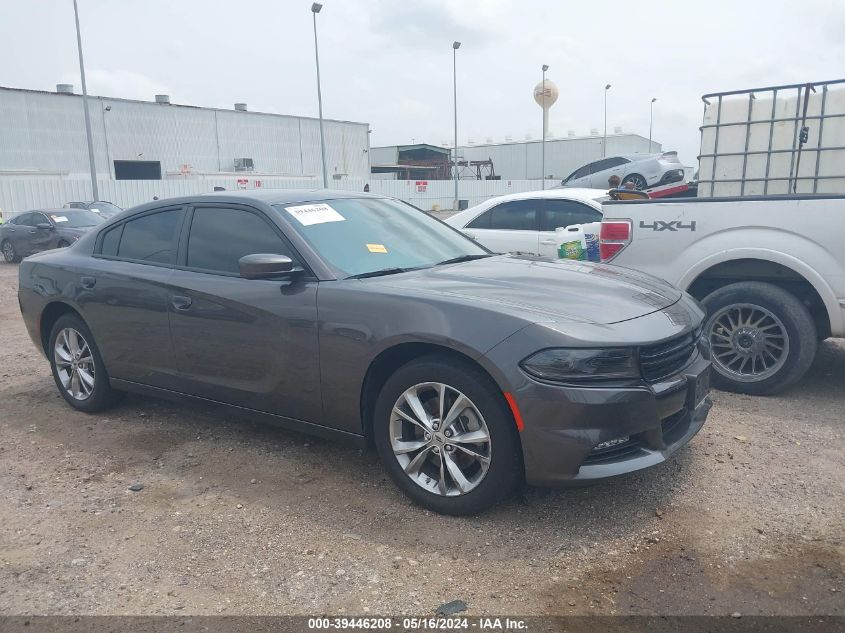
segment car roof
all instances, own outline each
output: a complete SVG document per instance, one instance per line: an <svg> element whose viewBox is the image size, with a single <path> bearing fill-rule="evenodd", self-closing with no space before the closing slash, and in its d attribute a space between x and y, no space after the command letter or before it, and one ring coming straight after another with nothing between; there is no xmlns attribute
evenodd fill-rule
<svg viewBox="0 0 845 633"><path fill-rule="evenodd" d="M203 193L172 198L164 198L133 207L136 210L160 206L164 204L189 204L200 201L205 202L221 202L251 204L257 201L268 205L281 204L308 203L336 199L368 198L379 199L390 199L386 196L362 192L326 189L262 189L260 190L235 190Z"/></svg>

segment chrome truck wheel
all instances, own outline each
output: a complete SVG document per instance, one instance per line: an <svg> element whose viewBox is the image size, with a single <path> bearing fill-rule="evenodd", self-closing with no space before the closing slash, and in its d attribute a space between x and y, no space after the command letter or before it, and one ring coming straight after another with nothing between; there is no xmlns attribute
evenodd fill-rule
<svg viewBox="0 0 845 633"><path fill-rule="evenodd" d="M743 382L763 380L777 373L783 366L789 353L789 339L785 326L777 316L763 307L751 304L737 304L721 309L712 316L709 322L709 338L712 351L712 359L718 371L735 380Z"/></svg>

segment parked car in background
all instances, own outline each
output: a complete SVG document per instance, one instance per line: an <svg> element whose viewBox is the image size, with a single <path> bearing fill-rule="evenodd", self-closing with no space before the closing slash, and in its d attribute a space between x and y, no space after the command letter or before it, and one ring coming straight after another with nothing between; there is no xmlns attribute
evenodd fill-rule
<svg viewBox="0 0 845 633"><path fill-rule="evenodd" d="M607 188L609 178L615 175L620 178L622 184L631 183L639 190L684 180L684 169L675 151L654 154L637 154L608 157L588 164L576 170L561 182L562 187L578 187Z"/></svg>
<svg viewBox="0 0 845 633"><path fill-rule="evenodd" d="M88 230L103 221L101 216L88 210L78 209L56 209L25 212L0 225L0 248L7 263L14 263L31 254L50 249L66 247L73 243Z"/></svg>
<svg viewBox="0 0 845 633"><path fill-rule="evenodd" d="M684 446L701 429L710 408L708 351L698 339L704 314L692 298L655 277L614 267L578 262L492 254L451 227L400 201L360 192L271 190L209 194L147 203L91 231L72 247L27 258L20 266L18 295L23 318L33 342L49 360L58 390L69 406L88 413L107 407L117 389L203 402L293 429L375 446L390 476L415 502L439 512L461 515L480 511L510 493L521 482L552 484L612 476L656 465Z"/></svg>
<svg viewBox="0 0 845 633"><path fill-rule="evenodd" d="M108 219L123 211L122 208L108 201L74 201L66 204L65 207L68 208L87 209L98 214L104 219Z"/></svg>
<svg viewBox="0 0 845 633"><path fill-rule="evenodd" d="M495 253L521 253L557 257L558 245L554 229L573 225L602 221L601 201L608 199L607 189L559 189L511 194L494 198L447 218L446 223L460 230Z"/></svg>

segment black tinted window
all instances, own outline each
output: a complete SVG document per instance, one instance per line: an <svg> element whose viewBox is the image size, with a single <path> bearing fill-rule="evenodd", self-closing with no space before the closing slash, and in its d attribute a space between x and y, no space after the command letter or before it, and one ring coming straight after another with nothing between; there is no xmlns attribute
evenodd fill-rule
<svg viewBox="0 0 845 633"><path fill-rule="evenodd" d="M238 260L245 255L254 254L278 254L293 257L291 251L273 230L267 221L255 214L244 210L224 208L197 208L194 213L189 235L187 259L187 267L223 272L239 273Z"/></svg>
<svg viewBox="0 0 845 633"><path fill-rule="evenodd" d="M31 219L34 215L31 213L24 213L14 218L11 222L14 224L24 226L31 226Z"/></svg>
<svg viewBox="0 0 845 633"><path fill-rule="evenodd" d="M570 200L556 199L550 199L545 201L545 210L542 230L547 231L552 231L560 227L564 227L572 225L600 221L602 217L600 212L584 204Z"/></svg>
<svg viewBox="0 0 845 633"><path fill-rule="evenodd" d="M118 256L122 258L169 264L175 263L178 241L178 237L183 215L182 209L174 209L149 215L127 222L124 226L118 249Z"/></svg>
<svg viewBox="0 0 845 633"><path fill-rule="evenodd" d="M580 168L573 173L567 180L579 179L589 175L592 171L594 164L595 163L591 163Z"/></svg>
<svg viewBox="0 0 845 633"><path fill-rule="evenodd" d="M102 238L101 248L100 252L102 255L113 256L117 256L120 240L124 225L120 225L107 231Z"/></svg>
<svg viewBox="0 0 845 633"><path fill-rule="evenodd" d="M486 228L500 230L538 230L539 209L542 202L538 200L527 200L504 202L490 209L470 224L467 228Z"/></svg>
<svg viewBox="0 0 845 633"><path fill-rule="evenodd" d="M622 165L631 162L627 159L622 157L616 157L607 159L608 163L605 168L610 168Z"/></svg>

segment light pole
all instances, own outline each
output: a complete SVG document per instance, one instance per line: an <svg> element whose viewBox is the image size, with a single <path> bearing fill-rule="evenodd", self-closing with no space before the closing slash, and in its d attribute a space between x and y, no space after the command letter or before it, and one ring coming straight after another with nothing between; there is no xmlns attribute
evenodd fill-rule
<svg viewBox="0 0 845 633"><path fill-rule="evenodd" d="M458 176L458 144L457 121L457 99L456 76L456 51L461 47L461 42L455 40L452 45L453 51L453 93L454 115L454 204L454 208L457 212L459 205Z"/></svg>
<svg viewBox="0 0 845 633"><path fill-rule="evenodd" d="M317 81L318 103L320 142L322 169L323 187L327 189L327 175L325 151L324 133L322 107L321 88L319 60L317 35L316 16L321 10L324 5L314 2L311 7L313 19L315 50L315 54Z"/></svg>
<svg viewBox="0 0 845 633"><path fill-rule="evenodd" d="M610 88L611 88L611 84L607 84L605 87L604 98L604 130L602 150L602 157L606 156L607 130L607 94Z"/></svg>
<svg viewBox="0 0 845 633"><path fill-rule="evenodd" d="M545 75L550 66L543 64L542 67L542 104L543 116L542 139L541 175L542 181L542 190L545 190L545 142L547 130L548 114L546 102L546 82Z"/></svg>
<svg viewBox="0 0 845 633"><path fill-rule="evenodd" d="M649 137L649 145L648 152L651 153L652 134L653 124L653 104L657 101L657 97L651 99L650 106L650 114Z"/></svg>
<svg viewBox="0 0 845 633"><path fill-rule="evenodd" d="M83 97L83 107L87 141L89 160L90 173L93 197L94 201L99 201L92 133L90 119L87 88L84 66L80 27L78 13L77 0L73 0L78 49L78 53Z"/></svg>

